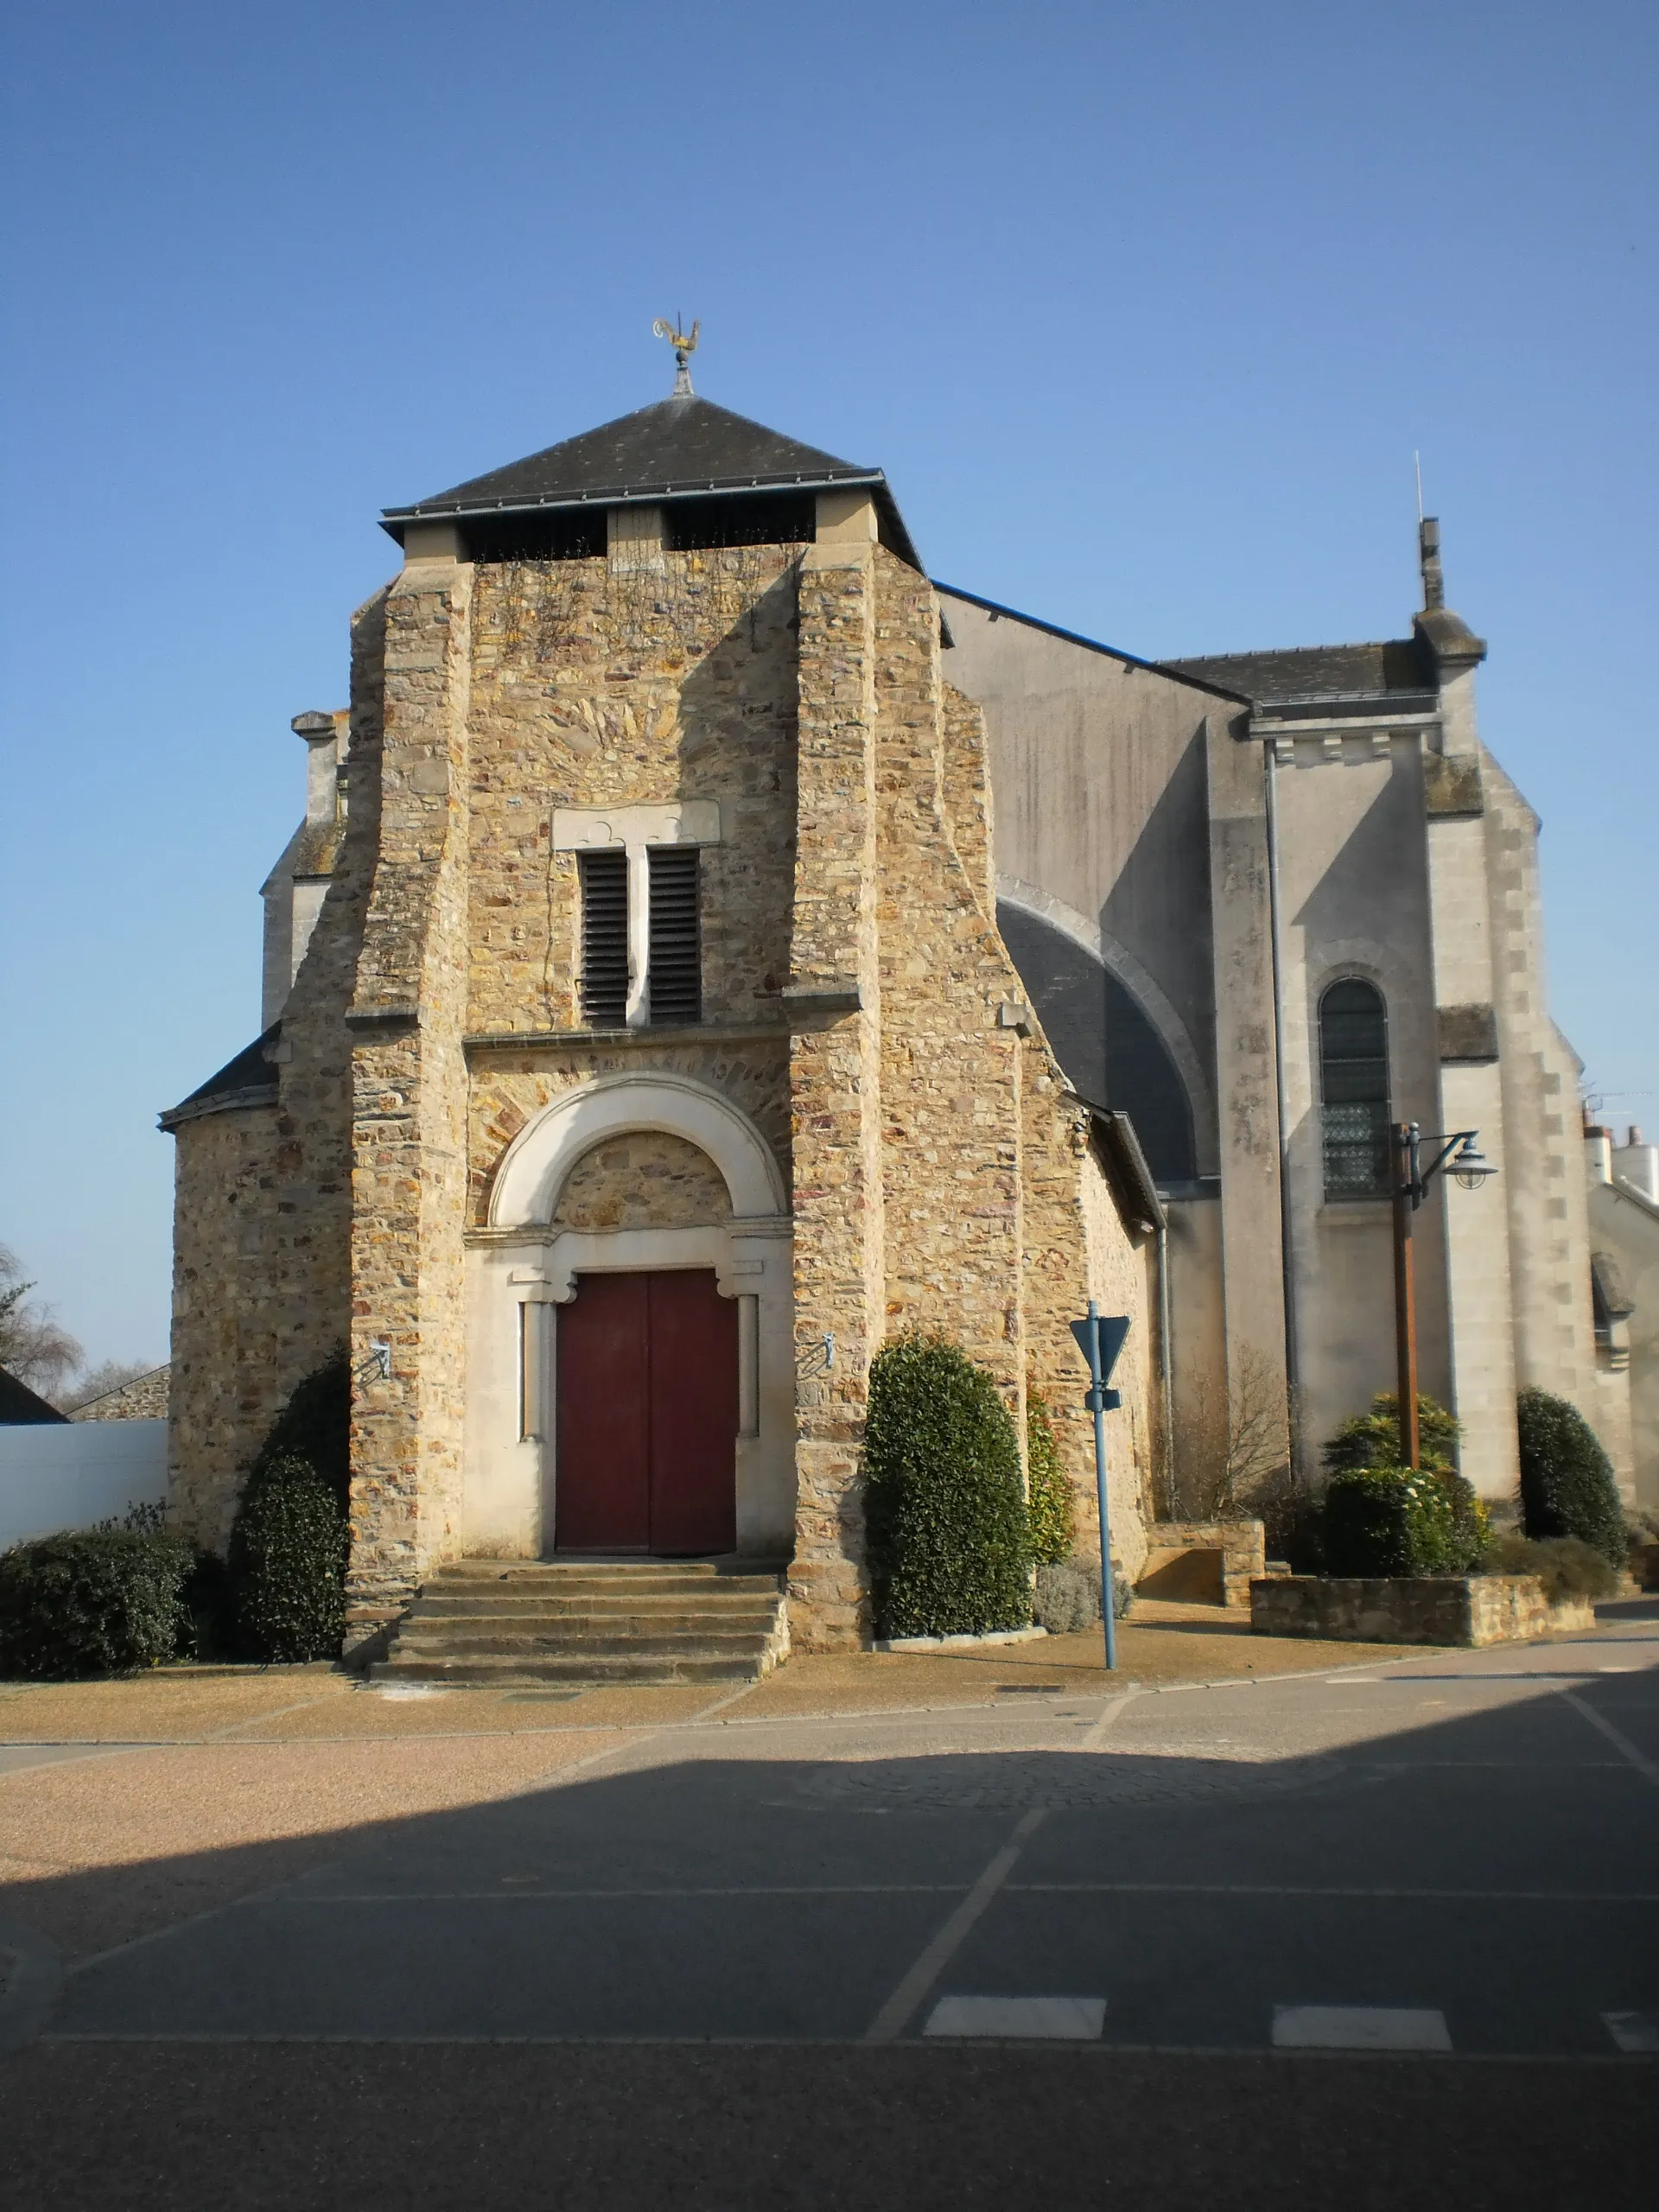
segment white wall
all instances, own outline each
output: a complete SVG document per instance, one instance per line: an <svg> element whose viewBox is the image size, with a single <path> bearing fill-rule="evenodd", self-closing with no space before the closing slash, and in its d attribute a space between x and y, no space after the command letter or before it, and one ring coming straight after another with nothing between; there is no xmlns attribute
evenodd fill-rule
<svg viewBox="0 0 1659 2212"><path fill-rule="evenodd" d="M104 1518L123 1516L130 1505L166 1502L168 1423L164 1420L0 1425L0 1550L35 1537L90 1527Z"/></svg>

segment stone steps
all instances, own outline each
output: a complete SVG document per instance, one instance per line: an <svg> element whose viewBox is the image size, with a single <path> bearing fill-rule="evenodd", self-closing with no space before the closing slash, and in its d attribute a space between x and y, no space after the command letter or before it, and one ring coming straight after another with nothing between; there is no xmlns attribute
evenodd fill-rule
<svg viewBox="0 0 1659 2212"><path fill-rule="evenodd" d="M664 1682L756 1679L787 1655L787 1607L779 1574L741 1569L725 1561L654 1561L635 1558L622 1560L467 1561L446 1565L422 1588L395 1634L388 1656L370 1668L372 1680L474 1682L484 1685Z"/></svg>

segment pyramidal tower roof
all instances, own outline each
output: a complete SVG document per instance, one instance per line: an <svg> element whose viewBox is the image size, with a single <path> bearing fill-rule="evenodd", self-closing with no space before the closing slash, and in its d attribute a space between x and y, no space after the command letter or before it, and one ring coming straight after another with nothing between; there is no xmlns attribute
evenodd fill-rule
<svg viewBox="0 0 1659 2212"><path fill-rule="evenodd" d="M868 486L896 552L920 567L881 469L855 464L786 436L689 391L671 397L409 505L384 510L383 526L400 541L408 523L765 493Z"/></svg>

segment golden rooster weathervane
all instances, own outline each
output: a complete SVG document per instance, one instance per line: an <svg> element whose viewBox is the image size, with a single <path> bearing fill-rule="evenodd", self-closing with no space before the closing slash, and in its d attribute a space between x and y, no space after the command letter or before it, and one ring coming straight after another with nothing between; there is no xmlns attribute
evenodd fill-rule
<svg viewBox="0 0 1659 2212"><path fill-rule="evenodd" d="M691 395L693 390L689 370L689 356L696 350L701 321L695 319L689 334L683 330L683 317L677 315L672 327L665 319L658 318L653 323L653 334L670 341L675 348L677 359L677 374L674 396Z"/></svg>

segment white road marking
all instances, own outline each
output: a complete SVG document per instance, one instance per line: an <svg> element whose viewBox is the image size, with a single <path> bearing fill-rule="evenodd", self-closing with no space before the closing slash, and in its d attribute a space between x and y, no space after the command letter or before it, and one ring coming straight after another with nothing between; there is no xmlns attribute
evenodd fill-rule
<svg viewBox="0 0 1659 2212"><path fill-rule="evenodd" d="M1048 1816L1049 1808L1033 1808L1016 1824L1006 1845L991 1859L971 1890L936 1933L877 2013L865 2036L866 2043L884 2044L895 2040L906 2027L976 1923L1007 1882L1029 1838ZM1132 1688L1107 1702L1098 1719L1079 1738L1083 1750L1094 1751L1135 1694Z"/></svg>
<svg viewBox="0 0 1659 2212"><path fill-rule="evenodd" d="M958 1995L943 1997L936 2005L923 2030L925 2037L1098 2040L1103 2031L1107 2000L1099 1998L1057 1996L1027 1998Z"/></svg>
<svg viewBox="0 0 1659 2212"><path fill-rule="evenodd" d="M1560 1693L1564 1700L1622 1753L1630 1764L1652 1783L1659 1786L1659 1766L1603 1714L1568 1688Z"/></svg>
<svg viewBox="0 0 1659 2212"><path fill-rule="evenodd" d="M1275 2005L1271 2039L1277 2049L1447 2051L1452 2048L1442 2012L1439 2010L1362 2006Z"/></svg>
<svg viewBox="0 0 1659 2212"><path fill-rule="evenodd" d="M1620 2051L1631 2055L1659 2053L1659 2014L1614 2011L1602 2012L1602 2019L1611 2038Z"/></svg>

